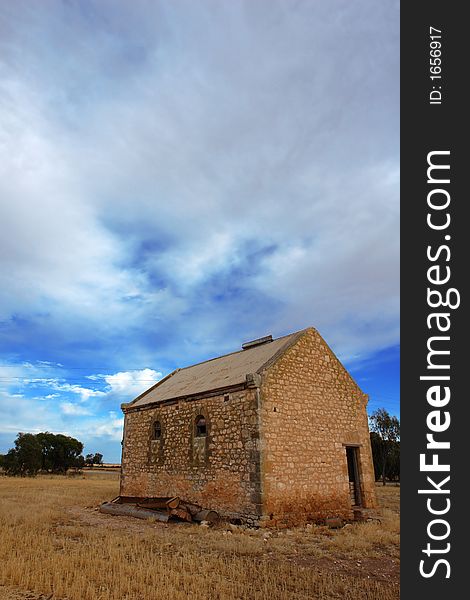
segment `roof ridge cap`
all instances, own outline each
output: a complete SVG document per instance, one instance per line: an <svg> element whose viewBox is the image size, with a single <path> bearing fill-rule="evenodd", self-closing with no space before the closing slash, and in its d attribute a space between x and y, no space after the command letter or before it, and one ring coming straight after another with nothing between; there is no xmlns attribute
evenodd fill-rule
<svg viewBox="0 0 470 600"><path fill-rule="evenodd" d="M222 358L230 356L241 353L246 353L255 348L260 347L258 346L251 347L253 348L242 349L216 356L212 358L188 365L179 368L180 371L184 370ZM275 338L264 346L280 340L300 333L306 331L306 329L291 333Z"/></svg>

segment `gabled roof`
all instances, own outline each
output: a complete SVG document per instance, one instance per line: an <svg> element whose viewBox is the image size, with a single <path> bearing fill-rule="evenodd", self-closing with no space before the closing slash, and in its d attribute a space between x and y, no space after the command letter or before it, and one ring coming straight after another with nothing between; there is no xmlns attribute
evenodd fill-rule
<svg viewBox="0 0 470 600"><path fill-rule="evenodd" d="M178 398L186 397L235 386L245 383L247 374L258 373L271 364L307 330L302 330L283 337L242 350L177 370L171 373L129 404L123 405L123 408L135 408Z"/></svg>

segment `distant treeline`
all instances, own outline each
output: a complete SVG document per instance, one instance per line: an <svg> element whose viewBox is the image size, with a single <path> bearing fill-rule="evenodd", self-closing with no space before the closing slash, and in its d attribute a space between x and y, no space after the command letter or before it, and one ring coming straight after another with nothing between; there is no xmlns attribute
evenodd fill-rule
<svg viewBox="0 0 470 600"><path fill-rule="evenodd" d="M122 464L118 463L89 463L85 462L85 468L98 468L98 470L120 470Z"/></svg>
<svg viewBox="0 0 470 600"><path fill-rule="evenodd" d="M57 473L66 473L68 469L90 467L95 465L115 469L121 465L103 465L102 460L103 456L99 453L82 455L84 444L76 439L66 435L44 432L39 434L19 433L12 448L4 455L0 455L0 467L7 475L33 476L40 472ZM400 479L400 424L397 418L389 415L384 409L378 409L370 418L370 436L376 481L381 478L385 486L385 480L395 481Z"/></svg>
<svg viewBox="0 0 470 600"><path fill-rule="evenodd" d="M86 465L99 464L103 463L101 453L89 454L84 458L82 454L84 446L82 442L72 437L59 434L54 434L46 432L36 434L19 432L13 446L5 455L0 455L0 467L9 475L34 476L41 471L51 473L66 473L69 468L80 468Z"/></svg>
<svg viewBox="0 0 470 600"><path fill-rule="evenodd" d="M390 415L385 409L381 408L374 412L369 418L371 431L370 435L375 475L376 480L382 480L384 486L387 479L390 481L396 481L400 479L400 423L397 417Z"/></svg>

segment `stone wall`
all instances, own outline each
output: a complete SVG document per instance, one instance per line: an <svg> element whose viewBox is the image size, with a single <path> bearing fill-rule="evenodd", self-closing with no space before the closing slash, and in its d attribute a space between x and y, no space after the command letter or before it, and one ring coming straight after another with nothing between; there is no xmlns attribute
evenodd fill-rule
<svg viewBox="0 0 470 600"><path fill-rule="evenodd" d="M315 329L308 329L292 347L263 374L261 393L262 402L260 435L262 452L261 471L263 482L263 514L275 520L298 521L327 516L352 516L345 445L357 446L361 494L364 508L376 506L373 467L366 410L367 399Z"/></svg>
<svg viewBox="0 0 470 600"><path fill-rule="evenodd" d="M362 504L366 508L376 506L374 477L366 410L367 399L315 329L309 329L262 374L260 389L242 389L222 394L177 401L136 409L129 405L125 410L125 430L122 461L121 496L177 496L217 511L223 516L253 523L261 516L264 524L293 523L330 516L352 517L352 508L346 452L347 446L356 448ZM196 424L199 415L205 418L206 435L198 435Z"/></svg>
<svg viewBox="0 0 470 600"><path fill-rule="evenodd" d="M217 511L226 517L243 519L249 521L261 513L259 464L258 415L257 395L255 390L246 389L210 397L177 402L138 410L126 408L122 464L121 495L134 496L177 496ZM197 416L204 416L206 423L207 435L198 438L196 428ZM155 440L154 425L157 420L162 434Z"/></svg>

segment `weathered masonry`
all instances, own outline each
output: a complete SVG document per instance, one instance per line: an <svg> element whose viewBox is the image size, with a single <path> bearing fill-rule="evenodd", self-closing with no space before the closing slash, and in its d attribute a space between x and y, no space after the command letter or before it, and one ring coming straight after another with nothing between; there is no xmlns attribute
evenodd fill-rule
<svg viewBox="0 0 470 600"><path fill-rule="evenodd" d="M367 398L314 328L307 329L274 340L269 336L244 344L242 350L175 371L122 408L125 416L121 481L121 496L164 497L177 496L219 512L223 516L252 523L298 522L330 516L351 517L354 507L375 507L374 478L366 410Z"/></svg>

